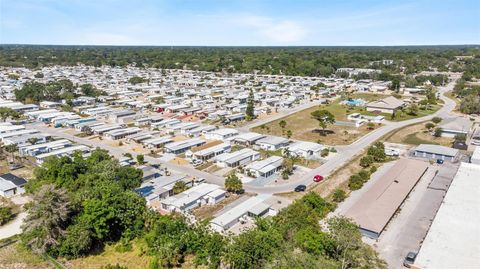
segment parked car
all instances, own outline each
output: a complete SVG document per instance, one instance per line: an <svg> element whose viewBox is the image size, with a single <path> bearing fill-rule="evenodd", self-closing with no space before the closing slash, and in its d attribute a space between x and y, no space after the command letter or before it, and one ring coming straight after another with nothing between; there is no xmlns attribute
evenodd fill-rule
<svg viewBox="0 0 480 269"><path fill-rule="evenodd" d="M403 265L408 268L409 268L414 264L417 254L418 253L410 252L409 252L404 259Z"/></svg>
<svg viewBox="0 0 480 269"><path fill-rule="evenodd" d="M438 159L437 159L436 163L441 165L442 164L444 163L444 160Z"/></svg>
<svg viewBox="0 0 480 269"><path fill-rule="evenodd" d="M306 186L304 185L299 185L295 187L294 191L297 192L302 192L306 190Z"/></svg>
<svg viewBox="0 0 480 269"><path fill-rule="evenodd" d="M316 175L313 177L313 181L315 182L319 182L325 179L324 178L324 177L320 175Z"/></svg>

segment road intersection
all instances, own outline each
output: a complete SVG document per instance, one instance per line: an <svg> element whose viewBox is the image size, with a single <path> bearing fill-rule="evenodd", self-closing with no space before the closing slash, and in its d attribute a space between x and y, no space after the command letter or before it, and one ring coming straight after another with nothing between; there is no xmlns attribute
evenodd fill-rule
<svg viewBox="0 0 480 269"><path fill-rule="evenodd" d="M299 179L292 178L289 182L278 185L272 185L258 186L245 183L244 187L247 192L253 192L261 194L271 194L289 192L293 190L298 184L309 185L314 183L312 179L317 174L328 176L351 160L357 155L364 151L366 148L385 135L395 130L414 124L429 120L435 117L446 117L454 110L456 103L452 100L444 96L444 93L452 90L458 78L456 76L450 83L443 87L439 87L440 97L444 102L443 107L431 115L399 122L388 122L383 126L362 137L350 145L338 146L339 152L333 156L320 166L305 174ZM53 136L72 140L75 142L87 145L93 147L99 147L107 150L115 157L121 157L126 153L132 153L127 149L116 146L112 146L97 140L93 140L86 138L75 137L70 134L65 133L62 129L56 129L37 123L28 125L27 128L35 129ZM180 165L165 161L149 156L145 156L145 160L151 164L157 164L172 171L200 178L205 178L207 182L223 186L224 182L224 178L213 174L201 171L187 165ZM249 128L263 124L280 118L317 104L317 102L312 102L301 106L300 108L288 112L283 111L271 118L255 122L241 128L240 131L248 131Z"/></svg>

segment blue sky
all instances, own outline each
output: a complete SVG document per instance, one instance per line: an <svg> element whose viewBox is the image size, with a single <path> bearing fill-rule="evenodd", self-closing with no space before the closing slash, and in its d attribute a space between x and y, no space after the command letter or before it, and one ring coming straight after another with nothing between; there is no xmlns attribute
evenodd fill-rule
<svg viewBox="0 0 480 269"><path fill-rule="evenodd" d="M50 44L95 45L160 45L253 46L316 45L320 46L339 45L408 45L455 44L480 44L480 1L468 0L418 0L390 1L368 0L298 0L294 1L278 0L265 1L259 0L170 0L0 0L0 44Z"/></svg>

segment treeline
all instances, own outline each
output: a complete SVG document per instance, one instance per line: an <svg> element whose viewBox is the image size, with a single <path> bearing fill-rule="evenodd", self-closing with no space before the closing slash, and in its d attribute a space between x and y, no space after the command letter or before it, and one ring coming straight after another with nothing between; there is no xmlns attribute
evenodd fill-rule
<svg viewBox="0 0 480 269"><path fill-rule="evenodd" d="M465 70L461 78L457 82L454 89L454 94L461 100L460 109L461 112L467 114L480 114L480 55L470 59L465 60Z"/></svg>
<svg viewBox="0 0 480 269"><path fill-rule="evenodd" d="M214 268L304 268L386 268L385 264L370 247L363 243L358 227L345 218L338 217L328 220L328 230L322 227L321 220L335 208L335 204L325 200L315 193L309 193L281 211L277 216L257 220L257 226L237 236L225 236L208 229L206 221L191 225L180 215L163 216L148 209L144 199L133 190L141 184L142 172L135 168L119 166L118 162L110 157L106 151L97 149L92 152L91 156L84 158L77 154L72 158L65 157L59 158L53 157L45 161L43 165L35 170L35 178L28 183L27 190L33 197L33 202L27 205L28 216L23 227L22 242L37 253L47 253L55 257L76 258L100 252L105 244L117 243L121 250L129 250L132 239L141 240L145 244L144 254L151 257L150 268L179 268L187 260L193 260L194 265L202 265Z"/></svg>
<svg viewBox="0 0 480 269"><path fill-rule="evenodd" d="M404 71L409 74L433 68L443 71L448 71L447 65L457 55L472 55L477 49L471 46L430 46L408 47L118 47L96 46L42 46L20 45L2 45L0 49L0 66L6 66L34 68L53 65L72 65L83 64L95 66L109 65L114 66L124 66L133 64L138 67L152 67L166 69L177 69L181 68L206 71L250 73L256 71L263 74L279 74L309 76L328 76L335 73L336 69L343 67L351 67L364 68L368 67L379 68L386 72L397 73ZM393 64L387 65L371 63L385 59L394 60ZM461 65L454 65L453 69L461 69Z"/></svg>

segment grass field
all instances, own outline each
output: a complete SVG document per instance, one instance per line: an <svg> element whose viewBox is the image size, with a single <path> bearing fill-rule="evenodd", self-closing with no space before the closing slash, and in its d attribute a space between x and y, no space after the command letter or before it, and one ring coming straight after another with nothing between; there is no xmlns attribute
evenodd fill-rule
<svg viewBox="0 0 480 269"><path fill-rule="evenodd" d="M345 126L329 125L327 129L333 133L324 136L319 133L320 129L317 121L311 117L311 112L321 109L325 109L332 113L337 121L345 121L348 114L359 112L366 114L363 108L358 107L353 109L341 104L337 101L331 104L312 107L298 112L280 119L276 120L264 125L253 128L252 131L260 133L281 136L286 136L287 130L291 130L292 134L291 138L299 140L310 141L330 145L340 145L349 144L353 142L369 132L367 126L362 126L359 128ZM282 129L278 123L283 120L287 123L285 129Z"/></svg>
<svg viewBox="0 0 480 269"><path fill-rule="evenodd" d="M398 143L403 144L413 145L426 144L433 144L446 146L450 147L452 144L454 139L452 138L438 137L434 137L425 127L425 125L428 121L406 127L393 132L390 136L386 138L386 142Z"/></svg>
<svg viewBox="0 0 480 269"><path fill-rule="evenodd" d="M17 242L10 245L0 248L0 268L11 268L34 269L49 269L54 267L40 257L33 253L29 250L24 247L18 242Z"/></svg>
<svg viewBox="0 0 480 269"><path fill-rule="evenodd" d="M139 269L148 268L150 262L152 258L149 256L143 253L143 243L138 240L134 240L131 244L132 247L130 251L118 251L116 248L117 245L110 245L106 246L103 252L97 255L93 255L83 258L76 259L68 261L63 261L68 267L73 268L80 268L99 269L109 264L114 265L118 264L126 267L130 269Z"/></svg>

